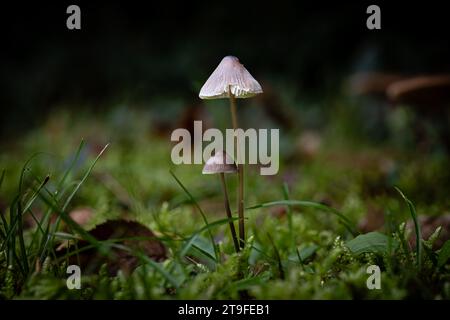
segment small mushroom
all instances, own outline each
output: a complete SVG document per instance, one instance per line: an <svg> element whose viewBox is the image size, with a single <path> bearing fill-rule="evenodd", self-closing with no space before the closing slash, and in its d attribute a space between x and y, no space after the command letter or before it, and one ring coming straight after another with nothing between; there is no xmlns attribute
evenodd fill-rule
<svg viewBox="0 0 450 320"><path fill-rule="evenodd" d="M449 88L450 90L450 75L444 74L442 75L426 75L414 77L399 81L394 82L387 87L386 91L388 96L392 101L427 107L428 106L439 106L448 103L450 100Z"/></svg>
<svg viewBox="0 0 450 320"><path fill-rule="evenodd" d="M233 56L225 56L207 80L201 89L199 95L200 99L212 99L229 98L232 121L234 130L238 129L238 124L236 106L236 98L249 98L263 92L260 85L240 62L238 58ZM238 176L239 180L238 203L239 225L239 235L241 248L244 246L245 233L244 220L244 167L239 154L237 152L238 164Z"/></svg>
<svg viewBox="0 0 450 320"><path fill-rule="evenodd" d="M237 172L237 168L232 158L224 151L219 151L221 152L216 152L214 156L208 159L202 171L203 174L230 173L234 173Z"/></svg>
<svg viewBox="0 0 450 320"><path fill-rule="evenodd" d="M202 171L203 174L219 174L224 194L224 203L227 215L229 219L232 218L225 178L224 173L236 173L237 169L236 165L231 157L224 151L219 151L221 152L216 152L214 156L209 159L206 163ZM239 248L240 249L233 221L231 219L229 223L231 233L236 252L239 252Z"/></svg>

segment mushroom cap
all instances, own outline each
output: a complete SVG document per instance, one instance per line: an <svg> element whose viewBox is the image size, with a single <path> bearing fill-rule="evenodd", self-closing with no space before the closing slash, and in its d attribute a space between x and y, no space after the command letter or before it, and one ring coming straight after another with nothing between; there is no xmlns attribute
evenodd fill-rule
<svg viewBox="0 0 450 320"><path fill-rule="evenodd" d="M387 89L387 94L390 99L395 102L400 102L415 105L421 105L425 106L447 104L450 100L450 75L446 74L440 75L426 75L414 77L392 83Z"/></svg>
<svg viewBox="0 0 450 320"><path fill-rule="evenodd" d="M220 151L215 153L215 155L208 159L202 171L203 174L207 174L228 173L233 173L237 172L237 167L232 158L224 151Z"/></svg>
<svg viewBox="0 0 450 320"><path fill-rule="evenodd" d="M225 56L220 63L210 76L201 89L199 95L200 99L215 99L226 98L230 96L230 92L237 98L248 98L263 92L263 91L260 85L240 62L235 56Z"/></svg>

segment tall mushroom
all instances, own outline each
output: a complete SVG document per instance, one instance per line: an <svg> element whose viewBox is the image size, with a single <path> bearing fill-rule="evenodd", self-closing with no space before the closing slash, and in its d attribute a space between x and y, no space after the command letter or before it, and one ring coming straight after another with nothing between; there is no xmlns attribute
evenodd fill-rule
<svg viewBox="0 0 450 320"><path fill-rule="evenodd" d="M221 181L224 194L224 201L226 213L229 219L232 218L225 178L224 173L234 173L238 171L236 165L229 155L225 151L221 151L214 154L206 163L203 169L202 174L219 174ZM233 221L230 219L229 224L231 233L236 252L239 252L239 244L236 233Z"/></svg>
<svg viewBox="0 0 450 320"><path fill-rule="evenodd" d="M232 121L234 130L238 129L238 123L236 107L236 98L249 98L263 92L260 85L240 62L235 56L225 56L220 63L210 76L201 89L199 95L200 99L212 99L229 98ZM240 246L243 247L245 240L244 217L244 164L241 160L241 155L236 151L238 162L238 176L239 180L238 203L239 225L239 230ZM238 149L236 143L234 148Z"/></svg>

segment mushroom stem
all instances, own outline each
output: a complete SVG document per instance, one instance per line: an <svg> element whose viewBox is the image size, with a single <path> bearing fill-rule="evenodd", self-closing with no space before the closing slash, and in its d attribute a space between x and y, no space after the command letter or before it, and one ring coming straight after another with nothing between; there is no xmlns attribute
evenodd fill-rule
<svg viewBox="0 0 450 320"><path fill-rule="evenodd" d="M230 220L232 217L231 211L230 207L228 194L225 179L224 173L220 173L220 177L224 194L224 203L226 211L227 216ZM231 219L229 222L230 229L232 236L233 241L236 252L239 252L240 250L239 246L239 242L238 242L235 228L234 223Z"/></svg>
<svg viewBox="0 0 450 320"><path fill-rule="evenodd" d="M233 127L235 131L238 128L237 115L236 99L234 95L234 94L231 93L231 87L230 90L230 107L232 119Z"/></svg>
<svg viewBox="0 0 450 320"><path fill-rule="evenodd" d="M238 161L238 178L239 182L238 199L238 204L239 226L239 231L240 247L243 248L245 244L245 237L244 214L244 165L240 160L241 155L239 153L239 147L238 143L239 143L238 139L235 136L235 145L236 153ZM230 107L233 125L234 130L236 131L238 127L236 105L236 99L235 95L231 91L231 85L229 89Z"/></svg>

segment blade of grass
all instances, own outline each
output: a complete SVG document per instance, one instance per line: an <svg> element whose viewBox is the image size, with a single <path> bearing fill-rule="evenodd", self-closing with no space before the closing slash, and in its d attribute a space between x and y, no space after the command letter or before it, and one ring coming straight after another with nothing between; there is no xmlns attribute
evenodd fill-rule
<svg viewBox="0 0 450 320"><path fill-rule="evenodd" d="M22 208L20 199L19 199L17 207L17 216L16 220L18 221L17 236L19 240L19 245L21 258L23 263L23 267L26 274L28 275L29 271L29 263L25 245L23 227L22 212Z"/></svg>
<svg viewBox="0 0 450 320"><path fill-rule="evenodd" d="M283 279L285 278L285 275L281 260L281 257L277 248L270 234L267 234L267 236L272 245L273 248L275 253L276 258L279 271L280 275L280 278Z"/></svg>
<svg viewBox="0 0 450 320"><path fill-rule="evenodd" d="M414 223L416 238L416 263L419 270L422 268L422 245L421 241L422 237L420 225L417 216L416 210L414 205L405 195L398 187L394 187L407 204L410 213Z"/></svg>
<svg viewBox="0 0 450 320"><path fill-rule="evenodd" d="M101 246L98 240L87 232L69 217L69 216L66 212L67 207L81 186L86 180L90 174L98 160L110 144L107 144L99 153L90 166L82 178L68 197L60 210L56 204L55 204L41 193L40 194L42 200L53 210L57 213L70 228L78 233L87 241L91 243L99 245L99 250L106 254L107 254Z"/></svg>
<svg viewBox="0 0 450 320"><path fill-rule="evenodd" d="M28 201L22 211L22 206L21 199L18 200L17 212L17 216L16 221L18 224L18 231L17 236L19 241L21 256L23 262L24 270L28 275L30 270L27 251L25 245L23 226L23 214L27 212L31 207L34 202L37 198L40 191L48 181L50 177L48 174L37 190Z"/></svg>
<svg viewBox="0 0 450 320"><path fill-rule="evenodd" d="M0 212L0 217L1 217L4 230L5 234L6 235L8 228L8 224L4 215L3 212ZM6 172L5 168L4 170L3 168L2 173L0 179L0 189L3 183Z"/></svg>
<svg viewBox="0 0 450 320"><path fill-rule="evenodd" d="M73 230L80 234L84 240L88 241L92 243L99 243L95 238L88 233L69 217L65 211L63 211L56 206L53 202L41 194L40 195L40 199L43 201L54 210L54 212L61 216L64 222Z"/></svg>
<svg viewBox="0 0 450 320"><path fill-rule="evenodd" d="M100 243L107 246L113 246L118 248L122 248L120 244L115 244L127 240L145 240L160 239L162 238L150 237L124 237L122 238L117 238L98 241ZM87 244L78 249L72 250L64 255L59 256L55 262L59 262L65 260L69 257L78 253L91 249L98 247L96 244ZM64 240L75 240L80 238L75 235L64 233L57 232L55 236Z"/></svg>
<svg viewBox="0 0 450 320"><path fill-rule="evenodd" d="M71 172L75 165L78 160L82 150L85 144L84 139L82 139L73 159L68 167L65 171L63 176L59 182L56 189L57 192L62 188L70 172Z"/></svg>
<svg viewBox="0 0 450 320"><path fill-rule="evenodd" d="M400 239L401 247L405 256L408 260L410 262L414 265L414 261L410 253L411 251L411 249L405 235L406 231L406 223L404 223L397 227L398 231L397 231L399 239Z"/></svg>
<svg viewBox="0 0 450 320"><path fill-rule="evenodd" d="M40 155L45 154L42 152L34 154L27 160L22 168L19 180L18 193L15 197L10 206L10 224L7 231L5 234L5 241L2 245L2 249L6 247L7 265L13 260L15 260L24 277L27 277L29 269L29 265L24 242L23 234L22 215L23 213L21 199L23 195L22 193L24 177L29 164L33 159ZM21 260L16 256L16 237L18 238ZM4 177L4 172L2 175L2 181Z"/></svg>
<svg viewBox="0 0 450 320"><path fill-rule="evenodd" d="M69 204L77 192L88 177L99 159L107 148L108 148L109 144L106 144L105 146L99 153L84 175L81 180L76 186L73 191L66 200L62 208L63 213L67 208Z"/></svg>
<svg viewBox="0 0 450 320"><path fill-rule="evenodd" d="M5 245L7 253L7 265L8 265L13 261L13 257L16 253L16 243L15 238L14 236L16 231L16 227L10 225L6 239ZM15 217L14 213L16 209L16 205L18 200L20 196L18 193L13 200L10 206L10 223L15 221ZM3 246L2 244L2 248L3 250Z"/></svg>
<svg viewBox="0 0 450 320"><path fill-rule="evenodd" d="M11 237L15 234L15 230L17 226L20 230L22 227L22 213L28 211L31 207L33 203L37 198L38 197L40 192L45 185L48 181L49 176L47 176L47 177L39 186L34 192L27 203L23 209L21 207L19 196L19 194L16 198L17 205L18 209L18 214L14 217L13 215L12 220L10 218L10 226L9 231L6 236L6 240L8 240L9 241ZM5 243L1 246L0 250L1 252L4 248Z"/></svg>
<svg viewBox="0 0 450 320"><path fill-rule="evenodd" d="M299 251L298 248L295 248L296 250L297 257L301 266L304 271L305 269L303 259L302 259Z"/></svg>
<svg viewBox="0 0 450 320"><path fill-rule="evenodd" d="M331 207L327 206L323 204L310 201L296 200L278 200L280 201L275 201L263 203L251 206L246 208L246 210L252 210L260 208L265 208L273 206L287 205L292 206L301 206L314 208L322 211L331 213L337 216L340 221L353 236L360 234L356 230L355 226L347 217L337 210Z"/></svg>
<svg viewBox="0 0 450 320"><path fill-rule="evenodd" d="M198 251L203 255L214 262L215 263L217 263L216 259L209 253L205 250L201 248L194 244L192 244L192 247Z"/></svg>
<svg viewBox="0 0 450 320"><path fill-rule="evenodd" d="M138 254L138 257L146 263L150 265L152 267L158 272L173 286L178 289L180 285L176 279L169 273L158 263L154 261L147 256L143 254Z"/></svg>
<svg viewBox="0 0 450 320"><path fill-rule="evenodd" d="M33 233L32 238L32 239L27 250L29 252L31 249L33 245L37 243L37 239L36 238L38 234L39 236L39 231L42 235L46 233L45 232L41 223L34 213L33 213L31 209L28 210L28 211L31 216L37 227L35 232Z"/></svg>
<svg viewBox="0 0 450 320"><path fill-rule="evenodd" d="M63 195L64 194L66 190L64 188L62 193L60 196L60 189L62 189L67 178L70 172L71 172L78 160L85 143L83 139L82 139L73 159L67 169L66 169L62 178L59 182L56 189L55 194L55 195L59 196L57 200L62 199ZM58 229L61 221L61 217L59 216L58 216L52 230L54 232ZM106 144L105 148L108 146ZM103 152L104 150L100 151Z"/></svg>
<svg viewBox="0 0 450 320"><path fill-rule="evenodd" d="M170 170L170 173L179 185L184 191L187 195L190 200L194 205L197 209L201 215L206 226L208 227L209 224L207 219L206 216L196 200L188 190L177 177L174 173L174 172ZM220 260L219 259L217 251L217 247L215 243L214 238L210 230L210 228L207 228L208 232L211 242L212 246L213 246L216 258L216 261Z"/></svg>
<svg viewBox="0 0 450 320"><path fill-rule="evenodd" d="M146 255L144 254L139 250L134 250L127 246L121 244L117 244L111 243L110 247L126 251L139 258L139 259L152 267L165 278L165 280L169 282L170 284L176 288L179 288L179 284L180 285L176 279L162 267L162 265L156 262ZM100 241L103 243L108 244L111 242L107 240L105 241ZM81 251L86 248L83 248L77 251Z"/></svg>
<svg viewBox="0 0 450 320"><path fill-rule="evenodd" d="M274 261L276 261L276 259L275 259L268 254L263 251L259 248L254 245L249 246L254 250L258 252L263 255L263 256L269 260Z"/></svg>
<svg viewBox="0 0 450 320"><path fill-rule="evenodd" d="M28 165L28 164L38 156L43 155L49 155L48 153L42 152L38 152L34 154L29 158L27 160L22 168L20 176L18 189L20 195L21 193L22 195L23 182L25 174L25 171L29 170Z"/></svg>
<svg viewBox="0 0 450 320"><path fill-rule="evenodd" d="M226 219L221 219L204 226L195 232L193 234L185 243L179 252L179 257L181 258L185 256L192 245L196 237L203 232L217 226L225 224L229 222L229 218L224 218ZM234 220L238 220L237 216L236 218L231 219Z"/></svg>
<svg viewBox="0 0 450 320"><path fill-rule="evenodd" d="M286 207L288 220L288 224L289 234L292 246L295 247L295 240L293 232L292 212L291 205L287 205ZM283 193L284 199L288 201L289 199L289 188L287 183L285 181L283 184Z"/></svg>
<svg viewBox="0 0 450 320"><path fill-rule="evenodd" d="M253 286L256 286L261 284L267 281L267 276L253 276L253 277L242 279L232 282L231 283L227 285L218 292L218 296L219 296L228 292L242 291L247 289Z"/></svg>

